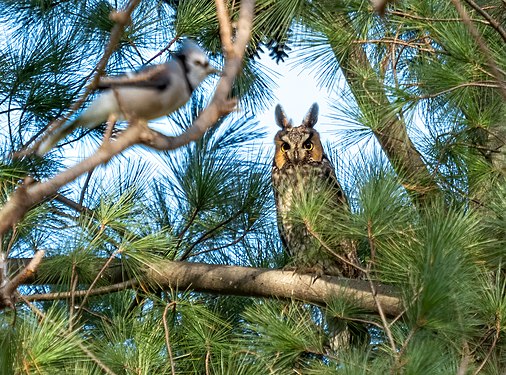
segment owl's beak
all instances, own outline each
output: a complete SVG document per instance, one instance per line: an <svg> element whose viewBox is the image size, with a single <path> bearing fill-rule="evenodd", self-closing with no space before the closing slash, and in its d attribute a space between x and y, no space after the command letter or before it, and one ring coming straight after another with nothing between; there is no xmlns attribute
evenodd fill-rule
<svg viewBox="0 0 506 375"><path fill-rule="evenodd" d="M300 159L300 151L299 149L295 149L293 155L294 160L298 162Z"/></svg>

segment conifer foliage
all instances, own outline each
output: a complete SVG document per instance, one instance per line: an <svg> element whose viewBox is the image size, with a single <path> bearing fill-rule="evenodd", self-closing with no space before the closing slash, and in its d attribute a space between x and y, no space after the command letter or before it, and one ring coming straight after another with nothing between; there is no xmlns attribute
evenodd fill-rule
<svg viewBox="0 0 506 375"><path fill-rule="evenodd" d="M506 373L506 7L502 0L403 0L373 4L364 0L258 0L241 69L229 93L240 101L234 113L230 101L204 135L170 148L153 141L134 146L81 172L55 192L32 203L0 236L0 374L502 374ZM206 50L215 65L227 65L234 55L223 53L243 36L242 1L106 1L0 0L0 218L12 200L40 182L55 181L77 163L106 149L103 143L121 143L122 134L135 131L127 122L74 132L43 158L18 153L31 147L52 123L92 100L94 73L115 74L166 60L182 38L192 37ZM271 141L267 136L274 124L259 124L255 115L273 103L274 78L262 62L271 58L283 67L297 65L318 73L319 84L335 93L328 118L339 141L328 150L350 203L350 210L336 210L325 194L308 198L293 207L292 218L306 224L317 243L332 255L344 239L357 243L363 278L347 280L322 276L305 278L282 268L289 263L278 237L270 179ZM230 78L225 74L203 85L184 108L150 127L170 136L188 132L205 113L216 86ZM323 311L348 324L352 336L349 345L330 349ZM216 15L230 15L228 34ZM130 11L130 23L120 16Z"/></svg>

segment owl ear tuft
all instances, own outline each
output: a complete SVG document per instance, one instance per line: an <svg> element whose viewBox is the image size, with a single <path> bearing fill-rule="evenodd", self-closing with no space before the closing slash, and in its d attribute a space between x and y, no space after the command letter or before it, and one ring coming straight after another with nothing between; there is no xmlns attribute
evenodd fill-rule
<svg viewBox="0 0 506 375"><path fill-rule="evenodd" d="M292 126L291 120L288 119L282 107L278 104L275 109L275 116L276 124L283 129L289 128L293 127Z"/></svg>
<svg viewBox="0 0 506 375"><path fill-rule="evenodd" d="M310 108L308 112L304 118L302 124L302 126L310 128L313 128L316 123L317 123L318 119L319 108L317 103L314 103Z"/></svg>

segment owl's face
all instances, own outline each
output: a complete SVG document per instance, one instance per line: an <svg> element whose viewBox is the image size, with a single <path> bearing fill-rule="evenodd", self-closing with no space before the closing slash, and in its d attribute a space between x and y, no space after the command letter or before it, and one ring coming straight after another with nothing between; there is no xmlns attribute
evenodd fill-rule
<svg viewBox="0 0 506 375"><path fill-rule="evenodd" d="M301 165L313 162L321 162L324 154L320 139L319 133L313 128L317 121L318 117L318 106L315 102L312 106L299 127L293 127L291 120L289 120L280 105L276 106L275 114L276 122L282 129L275 135L275 151L274 164L280 170L291 165Z"/></svg>

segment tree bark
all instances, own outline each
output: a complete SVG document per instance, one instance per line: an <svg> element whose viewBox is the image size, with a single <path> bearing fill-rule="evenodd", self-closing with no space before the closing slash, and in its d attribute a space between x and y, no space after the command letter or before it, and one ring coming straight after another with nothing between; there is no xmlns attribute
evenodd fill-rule
<svg viewBox="0 0 506 375"><path fill-rule="evenodd" d="M199 263L163 261L147 265L143 274L137 276L138 282L132 280L119 260L111 263L101 279L109 284L90 291L90 295L104 294L134 287L140 284L152 288L187 290L227 295L299 300L323 306L333 298L340 297L350 300L363 309L378 312L377 300L388 317L400 314L402 310L402 303L394 287L375 283L376 302L368 281L364 280L333 277L324 275L315 279L313 274L297 274L292 271ZM67 299L71 297L71 291L60 293L25 295L26 300L46 300ZM44 263L40 272L25 280L25 284L48 284L58 281L46 277L42 278ZM9 259L9 268L23 268L31 259ZM88 290L74 291L74 298L83 297ZM97 264L97 273L100 268Z"/></svg>

